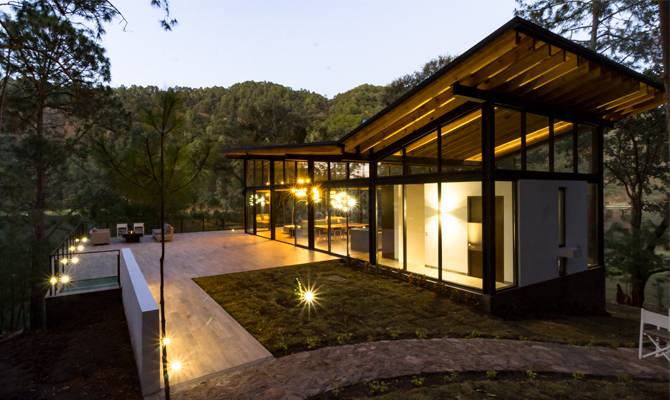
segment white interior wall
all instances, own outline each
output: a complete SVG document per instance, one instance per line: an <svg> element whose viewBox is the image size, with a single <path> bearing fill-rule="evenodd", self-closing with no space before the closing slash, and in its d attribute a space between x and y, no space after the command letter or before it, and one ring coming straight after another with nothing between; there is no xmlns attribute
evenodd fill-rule
<svg viewBox="0 0 670 400"><path fill-rule="evenodd" d="M438 231L439 227L438 220L438 201L437 184L426 184L424 187L424 215L425 219L424 223L425 235L425 265L437 268L438 266Z"/></svg>
<svg viewBox="0 0 670 400"><path fill-rule="evenodd" d="M588 241L587 194L587 183L583 181L558 181L520 180L517 187L518 194L517 213L519 262L518 285L525 286L556 278L558 277L558 192L561 187L566 188L566 247L577 247L581 249L581 255L572 259L568 259L566 270L567 275L587 270Z"/></svg>
<svg viewBox="0 0 670 400"><path fill-rule="evenodd" d="M419 266L425 266L425 241L426 229L424 185L406 185L406 213L407 245L408 251L407 260L408 264Z"/></svg>
<svg viewBox="0 0 670 400"><path fill-rule="evenodd" d="M394 223L395 227L394 232L394 253L398 255L398 261L402 262L404 256L403 255L403 206L402 185L394 185Z"/></svg>
<svg viewBox="0 0 670 400"><path fill-rule="evenodd" d="M468 274L467 219L467 196L481 196L481 182L459 182L457 183L442 183L441 215L442 233L442 243L443 269Z"/></svg>

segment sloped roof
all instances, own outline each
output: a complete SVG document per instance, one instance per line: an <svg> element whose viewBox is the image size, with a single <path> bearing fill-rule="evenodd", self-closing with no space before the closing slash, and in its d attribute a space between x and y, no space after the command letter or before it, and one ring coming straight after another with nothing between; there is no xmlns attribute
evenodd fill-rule
<svg viewBox="0 0 670 400"><path fill-rule="evenodd" d="M650 78L521 18L515 17L507 23L412 90L337 142L317 143L293 145L289 154L332 154L378 152L434 120L452 111L477 97L503 98L543 106L558 115L576 115L605 123L611 123L656 107L665 103L664 86ZM282 155L288 152L280 146L244 149L244 155ZM242 156L241 149L227 149L220 152L230 156ZM296 153L297 149L308 153Z"/></svg>

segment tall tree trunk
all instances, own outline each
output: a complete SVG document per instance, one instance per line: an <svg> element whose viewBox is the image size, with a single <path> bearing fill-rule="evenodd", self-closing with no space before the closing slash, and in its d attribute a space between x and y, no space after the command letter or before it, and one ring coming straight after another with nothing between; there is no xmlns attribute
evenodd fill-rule
<svg viewBox="0 0 670 400"><path fill-rule="evenodd" d="M45 221L46 193L46 170L43 137L44 139L44 109L45 99L40 95L37 114L36 129L36 134L38 138L36 149L35 161L36 173L36 192L34 212L32 217L34 222L34 241L32 250L31 271L30 279L31 283L30 318L30 326L33 331L44 328L45 322L44 297L43 282L39 279L43 277L46 253Z"/></svg>
<svg viewBox="0 0 670 400"><path fill-rule="evenodd" d="M164 211L164 199L165 195L164 180L164 132L161 132L160 165L160 218L161 240L160 274L160 302L162 339L167 338L166 327L164 291L164 269L165 247ZM168 371L167 349L167 345L161 341L162 355L162 364L164 383L165 400L170 400L170 391Z"/></svg>
<svg viewBox="0 0 670 400"><path fill-rule="evenodd" d="M658 0L659 8L659 13L661 37L662 57L662 63L664 71L662 76L665 88L666 104L667 132L669 136L669 155L670 153L670 2L666 0ZM670 207L670 191L668 191L666 199L667 199L667 206ZM667 228L667 217L663 219ZM668 165L670 169L670 163Z"/></svg>
<svg viewBox="0 0 670 400"><path fill-rule="evenodd" d="M599 15L601 7L601 0L594 0L592 4L592 18L591 35L589 43L589 49L596 51L597 47L597 36L599 25Z"/></svg>

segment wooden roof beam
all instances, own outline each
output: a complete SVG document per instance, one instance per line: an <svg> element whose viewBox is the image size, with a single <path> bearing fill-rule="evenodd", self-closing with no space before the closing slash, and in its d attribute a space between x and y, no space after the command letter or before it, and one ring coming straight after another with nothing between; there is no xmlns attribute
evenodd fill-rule
<svg viewBox="0 0 670 400"><path fill-rule="evenodd" d="M489 90L504 84L533 68L550 57L551 57L548 45L544 44L538 49L536 49L500 73L490 78L480 82L476 82L472 85L465 84L465 80L461 83L467 86L476 86L482 90Z"/></svg>
<svg viewBox="0 0 670 400"><path fill-rule="evenodd" d="M539 78L564 64L569 58L564 52L559 52L544 60L532 68L521 74L515 78L500 86L491 89L499 92L508 93L530 83L534 80Z"/></svg>

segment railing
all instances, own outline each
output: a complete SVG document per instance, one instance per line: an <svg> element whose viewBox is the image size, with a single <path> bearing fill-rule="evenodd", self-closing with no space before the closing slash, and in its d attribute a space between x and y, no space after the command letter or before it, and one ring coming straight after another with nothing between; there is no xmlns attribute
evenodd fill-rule
<svg viewBox="0 0 670 400"><path fill-rule="evenodd" d="M89 239L85 227L86 222L80 222L49 255L49 264L51 269L50 286L46 297L58 296L65 292L120 287L120 250L85 251L85 246ZM96 265L88 264L84 259L100 253L116 253L116 268L112 275L109 271L115 269L104 265L99 256Z"/></svg>
<svg viewBox="0 0 670 400"><path fill-rule="evenodd" d="M203 232L243 229L243 217L240 215L225 215L221 217L210 216L203 218L169 216L165 218L165 222L174 228L174 233L180 233ZM161 224L157 221L148 220L139 220L135 221L127 220L115 220L109 221L97 221L90 226L109 229L112 237L118 236L116 231L117 223L127 223L129 229L133 229L133 222L144 222L144 234L151 233L152 229L159 229Z"/></svg>

